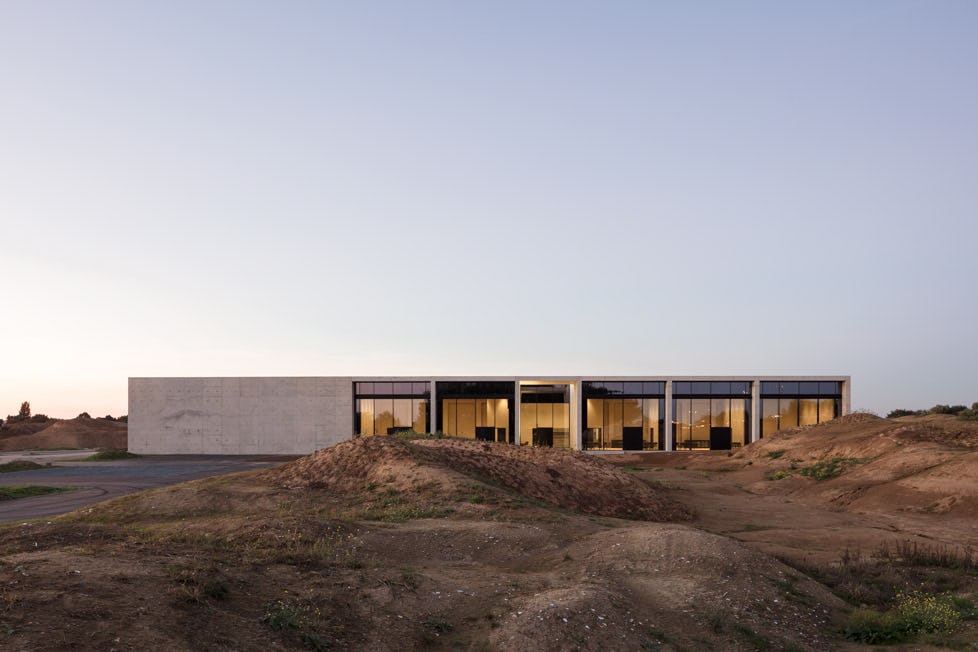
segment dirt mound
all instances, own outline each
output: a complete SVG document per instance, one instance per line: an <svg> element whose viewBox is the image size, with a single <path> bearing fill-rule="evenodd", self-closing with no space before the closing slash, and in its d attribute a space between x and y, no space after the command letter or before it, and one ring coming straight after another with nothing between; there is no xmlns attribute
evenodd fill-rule
<svg viewBox="0 0 978 652"><path fill-rule="evenodd" d="M322 487L333 491L360 492L377 490L422 491L456 494L473 481L504 487L534 499L595 515L656 521L682 520L689 517L688 512L658 489L600 459L577 452L447 438L406 440L383 437L368 437L345 442L265 473L268 480L287 487Z"/></svg>
<svg viewBox="0 0 978 652"><path fill-rule="evenodd" d="M712 454L687 460L688 466L744 473L753 476L748 487L756 493L789 495L859 509L886 512L903 510L953 513L960 517L978 515L978 425L947 415L885 419L869 414L853 414L825 423L780 431L742 449L732 456ZM744 460L751 468L745 469Z"/></svg>
<svg viewBox="0 0 978 652"><path fill-rule="evenodd" d="M54 419L45 423L37 423L15 424L18 428L11 427L12 435L0 439L0 450L9 451L37 449L106 448L126 449L127 445L127 423L98 419L75 418L68 420ZM44 426L36 430L24 426Z"/></svg>

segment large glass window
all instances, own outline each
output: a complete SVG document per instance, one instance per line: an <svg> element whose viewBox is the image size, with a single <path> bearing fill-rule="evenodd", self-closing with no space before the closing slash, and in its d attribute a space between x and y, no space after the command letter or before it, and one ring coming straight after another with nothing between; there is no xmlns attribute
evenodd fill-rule
<svg viewBox="0 0 978 652"><path fill-rule="evenodd" d="M574 444L571 439L569 389L567 385L556 384L552 385L523 385L520 390L520 444L546 447L571 448Z"/></svg>
<svg viewBox="0 0 978 652"><path fill-rule="evenodd" d="M762 411L761 436L765 436L782 429L811 425L831 420L838 416L841 399L841 384L834 381L764 381L761 386L761 407Z"/></svg>
<svg viewBox="0 0 978 652"><path fill-rule="evenodd" d="M355 424L356 436L387 435L402 431L429 432L429 404L430 384L426 382L359 382L354 384L355 400Z"/></svg>
<svg viewBox="0 0 978 652"><path fill-rule="evenodd" d="M511 381L439 381L436 387L439 405L438 418L438 430L453 436L478 439L485 441L512 442L514 428L512 402L515 395L515 383Z"/></svg>
<svg viewBox="0 0 978 652"><path fill-rule="evenodd" d="M711 382L674 382L673 417L673 430L676 450L731 449L750 443L750 405L751 385L749 381L715 381Z"/></svg>
<svg viewBox="0 0 978 652"><path fill-rule="evenodd" d="M583 422L583 447L587 450L660 450L664 448L663 432L664 406L664 383L643 381L585 381L582 387L584 399Z"/></svg>

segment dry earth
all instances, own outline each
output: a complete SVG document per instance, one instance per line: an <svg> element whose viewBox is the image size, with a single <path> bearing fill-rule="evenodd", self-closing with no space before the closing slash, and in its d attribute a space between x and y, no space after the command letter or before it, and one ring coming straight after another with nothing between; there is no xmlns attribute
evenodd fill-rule
<svg viewBox="0 0 978 652"><path fill-rule="evenodd" d="M0 451L12 451L44 449L101 448L127 449L127 423L99 418L76 418L67 420L53 419L46 422L24 422L5 425L0 431Z"/></svg>
<svg viewBox="0 0 978 652"><path fill-rule="evenodd" d="M270 470L203 480L122 497L51 521L12 525L0 530L0 648L52 650L72 649L263 650L273 649L660 650L864 649L838 636L853 593L813 581L801 568L827 582L847 549L869 557L883 541L913 540L959 545L976 543L969 483L949 482L941 493L942 466L954 469L955 477L974 477L975 431L947 420L896 420L850 417L803 431L790 431L733 453L650 455L601 458L580 453L445 439L370 438L348 442ZM819 481L800 470L835 459L847 459L838 477ZM974 574L957 578L956 593L974 597ZM969 621L954 639L963 646L978 639ZM892 503L885 502L887 487L900 487Z"/></svg>

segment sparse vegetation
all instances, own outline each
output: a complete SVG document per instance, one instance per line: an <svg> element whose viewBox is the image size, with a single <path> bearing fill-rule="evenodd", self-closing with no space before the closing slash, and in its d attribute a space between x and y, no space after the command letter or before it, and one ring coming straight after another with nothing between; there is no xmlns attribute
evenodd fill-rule
<svg viewBox="0 0 978 652"><path fill-rule="evenodd" d="M782 450L772 450L767 452L767 456L771 459L779 459L784 455L786 451Z"/></svg>
<svg viewBox="0 0 978 652"><path fill-rule="evenodd" d="M887 418L898 418L908 416L922 416L930 414L935 414L954 415L963 420L978 420L978 402L974 402L969 409L966 405L948 405L938 404L927 410L913 410L900 408L893 410L887 414Z"/></svg>
<svg viewBox="0 0 978 652"><path fill-rule="evenodd" d="M919 592L913 592L908 594L899 593L897 597L897 604L891 609L884 611L863 608L852 611L844 630L845 637L854 641L867 644L883 644L903 642L923 633L945 635L950 634L961 620L961 613L952 597L946 594L936 595Z"/></svg>
<svg viewBox="0 0 978 652"><path fill-rule="evenodd" d="M140 455L130 452L125 449L100 449L95 453L85 458L85 461L109 461L131 459L140 457Z"/></svg>
<svg viewBox="0 0 978 652"><path fill-rule="evenodd" d="M812 478L818 481L822 481L840 476L848 467L865 461L857 458L849 458L835 457L828 460L824 460L807 467L800 468L799 472L804 476Z"/></svg>
<svg viewBox="0 0 978 652"><path fill-rule="evenodd" d="M8 473L52 468L50 465L46 466L27 460L15 460L0 465L0 473Z"/></svg>
<svg viewBox="0 0 978 652"><path fill-rule="evenodd" d="M770 473L766 476L766 479L774 481L785 479L793 475L790 471L778 470Z"/></svg>
<svg viewBox="0 0 978 652"><path fill-rule="evenodd" d="M72 488L29 485L24 485L20 486L0 486L0 501L32 497L49 494L70 491Z"/></svg>

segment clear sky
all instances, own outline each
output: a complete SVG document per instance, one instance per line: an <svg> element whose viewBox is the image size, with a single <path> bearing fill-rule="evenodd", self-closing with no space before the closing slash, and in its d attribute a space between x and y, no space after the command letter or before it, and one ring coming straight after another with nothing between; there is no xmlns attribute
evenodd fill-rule
<svg viewBox="0 0 978 652"><path fill-rule="evenodd" d="M978 400L978 2L964 1L766 2L403 2L85 1L0 2L0 416L16 412L21 400L54 417L126 413L128 376L420 374L848 374L853 378L853 407L877 410Z"/></svg>

